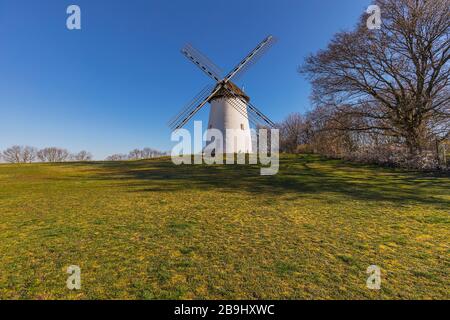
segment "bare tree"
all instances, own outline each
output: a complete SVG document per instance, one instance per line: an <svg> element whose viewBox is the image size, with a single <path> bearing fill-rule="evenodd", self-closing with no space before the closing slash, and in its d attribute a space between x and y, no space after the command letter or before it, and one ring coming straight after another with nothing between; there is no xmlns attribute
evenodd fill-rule
<svg viewBox="0 0 450 320"><path fill-rule="evenodd" d="M68 160L70 156L70 153L65 149L54 147L48 147L50 148L45 148L38 151L37 156L40 161L45 162L63 162Z"/></svg>
<svg viewBox="0 0 450 320"><path fill-rule="evenodd" d="M373 132L396 138L406 145L410 154L415 154L421 151L431 139L445 140L450 135L450 91L449 87L450 75L449 67L450 51L450 0L376 0L375 3L381 8L383 23L380 30L368 30L366 23L367 16L363 16L355 31L337 33L327 48L307 58L305 64L300 68L300 72L308 76L313 86L313 100L317 106L324 106L335 110L331 119L338 130Z"/></svg>
<svg viewBox="0 0 450 320"><path fill-rule="evenodd" d="M129 160L135 160L148 159L158 157L165 155L165 153L148 147L141 150L139 149L135 149L129 152L128 157Z"/></svg>
<svg viewBox="0 0 450 320"><path fill-rule="evenodd" d="M29 163L33 162L36 158L36 150L34 147L26 146L20 146L16 145L6 149L3 153L3 158L6 162L13 163Z"/></svg>
<svg viewBox="0 0 450 320"><path fill-rule="evenodd" d="M148 159L156 157L160 154L160 152L154 149L150 148L145 148L141 151L141 155L143 159Z"/></svg>
<svg viewBox="0 0 450 320"><path fill-rule="evenodd" d="M138 160L143 158L142 151L138 149L133 149L135 150L130 151L128 157L129 160Z"/></svg>
<svg viewBox="0 0 450 320"><path fill-rule="evenodd" d="M357 148L363 144L360 138L361 131L341 130L341 126L351 126L356 121L350 116L342 113L337 114L336 110L324 107L318 107L308 114L305 121L309 131L309 143L313 152L320 153L332 157L341 157L348 158L350 155L358 150Z"/></svg>
<svg viewBox="0 0 450 320"><path fill-rule="evenodd" d="M93 157L91 153L87 151L83 150L79 152L78 153L73 155L73 159L76 161L88 161L92 160Z"/></svg>
<svg viewBox="0 0 450 320"><path fill-rule="evenodd" d="M109 156L104 160L108 161L123 161L128 160L128 156L124 154L112 154L114 155Z"/></svg>
<svg viewBox="0 0 450 320"><path fill-rule="evenodd" d="M300 151L301 147L309 143L310 135L307 124L306 120L301 114L297 113L293 113L289 115L284 121L278 125L280 132L280 148L282 152L293 153Z"/></svg>
<svg viewBox="0 0 450 320"><path fill-rule="evenodd" d="M30 163L35 161L37 157L37 149L33 147L28 146L24 146L22 150L22 162L26 163Z"/></svg>
<svg viewBox="0 0 450 320"><path fill-rule="evenodd" d="M17 145L15 145L3 151L3 157L6 162L13 163L20 163L21 158L20 153L21 155L21 147Z"/></svg>

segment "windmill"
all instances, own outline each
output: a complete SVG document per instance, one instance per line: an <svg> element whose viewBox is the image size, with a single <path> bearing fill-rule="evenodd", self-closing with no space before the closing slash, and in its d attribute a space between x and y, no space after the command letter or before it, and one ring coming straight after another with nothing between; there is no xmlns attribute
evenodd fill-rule
<svg viewBox="0 0 450 320"><path fill-rule="evenodd" d="M180 52L184 55L207 75L216 82L208 85L191 101L169 122L169 126L173 131L181 128L201 109L208 103L211 105L209 117L208 129L216 129L222 132L223 138L223 149L224 153L251 153L252 151L250 124L257 125L264 125L271 128L274 127L274 123L250 102L250 98L236 85L232 81L238 79L244 72L251 65L260 57L274 44L274 36L269 36L261 42L234 68L225 76L223 77L219 68L204 55L190 45L186 45ZM226 135L227 129L233 129L234 135L232 139ZM207 140L210 140L209 133Z"/></svg>

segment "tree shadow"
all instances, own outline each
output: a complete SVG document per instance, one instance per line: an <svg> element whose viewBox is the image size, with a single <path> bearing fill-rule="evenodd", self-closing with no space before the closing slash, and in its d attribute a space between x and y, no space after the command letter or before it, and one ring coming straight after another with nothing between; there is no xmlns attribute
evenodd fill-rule
<svg viewBox="0 0 450 320"><path fill-rule="evenodd" d="M331 193L344 195L353 199L376 201L389 201L401 205L416 203L431 205L444 210L450 208L450 201L443 198L450 195L450 180L448 175L435 175L428 173L412 172L367 165L346 163L342 161L325 159L318 156L304 155L297 156L283 156L280 160L280 169L278 174L273 176L260 176L260 166L254 165L174 165L169 158L162 158L139 161L111 162L93 162L87 167L89 179L122 182L128 186L134 187L131 192L150 192L173 191L186 189L219 190L223 192L245 192L263 194L270 198L286 195L293 199L307 196L321 197ZM86 163L71 163L75 166L82 166Z"/></svg>

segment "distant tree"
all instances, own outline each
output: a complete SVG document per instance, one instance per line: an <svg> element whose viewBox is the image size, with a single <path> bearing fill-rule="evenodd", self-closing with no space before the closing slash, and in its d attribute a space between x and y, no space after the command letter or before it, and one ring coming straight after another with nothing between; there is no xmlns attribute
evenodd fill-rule
<svg viewBox="0 0 450 320"><path fill-rule="evenodd" d="M159 153L160 152L151 148L144 148L141 152L141 157L144 159L148 159L156 157Z"/></svg>
<svg viewBox="0 0 450 320"><path fill-rule="evenodd" d="M63 162L68 160L70 156L70 153L65 149L54 147L48 147L50 148L45 148L38 151L37 156L40 161L45 162Z"/></svg>
<svg viewBox="0 0 450 320"><path fill-rule="evenodd" d="M3 151L3 157L6 162L13 163L20 163L21 155L20 157L21 151L21 146L15 145Z"/></svg>
<svg viewBox="0 0 450 320"><path fill-rule="evenodd" d="M124 154L112 154L114 155L109 156L104 160L108 161L123 161L128 160L128 156Z"/></svg>
<svg viewBox="0 0 450 320"><path fill-rule="evenodd" d="M79 152L78 153L73 155L73 159L76 161L88 161L92 160L93 157L92 154L87 151L83 150Z"/></svg>
<svg viewBox="0 0 450 320"><path fill-rule="evenodd" d="M117 161L132 160L136 160L149 159L166 155L166 153L157 150L152 148L145 148L141 150L142 149L137 149L137 148L130 151L128 155L122 154L114 154L110 156L109 156L104 160L109 161Z"/></svg>
<svg viewBox="0 0 450 320"><path fill-rule="evenodd" d="M30 163L35 161L37 157L37 149L33 147L27 146L25 146L22 151L22 162L26 163Z"/></svg>
<svg viewBox="0 0 450 320"><path fill-rule="evenodd" d="M141 150L139 149L135 149L129 152L128 157L129 160L135 160L148 159L163 156L167 153L165 153L148 147Z"/></svg>
<svg viewBox="0 0 450 320"><path fill-rule="evenodd" d="M16 145L6 149L3 153L3 157L4 161L11 163L29 163L33 162L36 158L36 150L34 147L26 146L20 146Z"/></svg>
<svg viewBox="0 0 450 320"><path fill-rule="evenodd" d="M324 107L319 107L307 114L306 121L308 128L311 132L309 144L313 152L319 153L333 157L347 157L354 151L357 144L357 136L359 132L346 130L340 130L341 126L349 126L355 120L348 115L339 113L332 109Z"/></svg>
<svg viewBox="0 0 450 320"><path fill-rule="evenodd" d="M131 160L138 160L143 158L143 154L141 150L137 149L133 149L135 150L130 151L128 155L128 159Z"/></svg>
<svg viewBox="0 0 450 320"><path fill-rule="evenodd" d="M299 146L307 144L309 142L308 139L307 124L305 118L301 114L297 113L292 113L281 123L277 126L280 131L280 151L290 153L295 153L299 150Z"/></svg>

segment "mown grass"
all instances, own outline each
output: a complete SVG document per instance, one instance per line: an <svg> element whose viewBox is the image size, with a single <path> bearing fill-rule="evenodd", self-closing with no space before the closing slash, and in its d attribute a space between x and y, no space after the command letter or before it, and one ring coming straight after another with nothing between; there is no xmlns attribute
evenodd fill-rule
<svg viewBox="0 0 450 320"><path fill-rule="evenodd" d="M282 157L279 175L261 177L257 166L173 166L169 159L158 159L145 161L15 165L0 165L0 299L208 299L363 299L450 298L449 251L450 227L450 177L352 164L306 155ZM66 270L69 265L81 266L82 288L78 292L66 289ZM366 289L367 267L373 264L382 268L382 286L380 292Z"/></svg>

